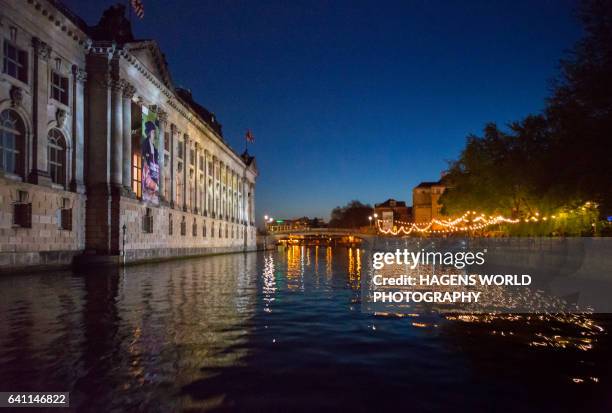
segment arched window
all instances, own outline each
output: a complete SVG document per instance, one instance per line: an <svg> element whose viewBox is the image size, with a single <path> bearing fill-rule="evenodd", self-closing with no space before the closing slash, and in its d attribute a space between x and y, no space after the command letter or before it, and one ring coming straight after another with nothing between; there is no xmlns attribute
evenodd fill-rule
<svg viewBox="0 0 612 413"><path fill-rule="evenodd" d="M0 115L0 169L4 171L25 177L25 130L24 123L14 110L5 110Z"/></svg>
<svg viewBox="0 0 612 413"><path fill-rule="evenodd" d="M56 129L50 129L48 136L48 157L49 171L52 181L57 184L64 186L66 185L66 145L65 140L61 132Z"/></svg>

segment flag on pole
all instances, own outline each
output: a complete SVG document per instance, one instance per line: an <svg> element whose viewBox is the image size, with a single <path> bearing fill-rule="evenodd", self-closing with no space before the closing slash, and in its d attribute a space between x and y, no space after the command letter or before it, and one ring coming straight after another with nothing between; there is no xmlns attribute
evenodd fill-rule
<svg viewBox="0 0 612 413"><path fill-rule="evenodd" d="M247 142L252 143L253 143L255 139L252 133L249 128L246 133L245 136Z"/></svg>
<svg viewBox="0 0 612 413"><path fill-rule="evenodd" d="M142 2L142 0L131 0L131 4L134 11L134 12L139 19L143 19L144 15L144 6Z"/></svg>

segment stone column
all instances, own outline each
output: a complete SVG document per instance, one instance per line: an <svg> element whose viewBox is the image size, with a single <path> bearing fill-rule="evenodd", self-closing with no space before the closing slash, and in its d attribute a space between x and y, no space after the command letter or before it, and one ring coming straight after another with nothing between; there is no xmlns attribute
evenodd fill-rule
<svg viewBox="0 0 612 413"><path fill-rule="evenodd" d="M47 120L48 88L48 62L51 52L51 47L47 44L35 36L32 40L32 45L34 50L33 61L32 98L33 105L32 112L32 122L33 130L32 137L31 158L32 162L28 180L33 183L43 185L51 185L51 179L48 171L47 154Z"/></svg>
<svg viewBox="0 0 612 413"><path fill-rule="evenodd" d="M202 188L203 194L203 203L202 207L204 216L208 216L210 212L208 206L208 167L208 151L204 149L203 154L204 158L203 173L203 184Z"/></svg>
<svg viewBox="0 0 612 413"><path fill-rule="evenodd" d="M177 132L174 124L171 124L170 131L170 199L171 197L170 204L174 208L176 197L176 177L175 154L175 136Z"/></svg>
<svg viewBox="0 0 612 413"><path fill-rule="evenodd" d="M217 205L218 205L218 187L217 189L218 183L217 179L218 167L218 162L216 156L213 156L212 159L213 164L212 175L212 186L213 184L212 191L213 196L212 199L212 213L214 218L218 218L218 213L219 213Z"/></svg>
<svg viewBox="0 0 612 413"><path fill-rule="evenodd" d="M111 232L114 217L111 213L111 199L109 186L111 159L111 98L109 89L112 83L109 63L115 51L114 45L106 43L94 43L87 56L87 71L88 75L87 90L87 112L86 157L87 173L85 177L87 192L86 215L86 249L90 252L104 255L109 254L116 249L118 229Z"/></svg>
<svg viewBox="0 0 612 413"><path fill-rule="evenodd" d="M183 192L182 197L183 195L183 211L187 211L187 198L188 176L189 161L188 142L189 138L186 134L183 139L183 163L184 161L183 168L183 189L182 187Z"/></svg>
<svg viewBox="0 0 612 413"><path fill-rule="evenodd" d="M199 166L198 162L199 162L198 154L199 144L196 142L194 145L194 157L195 155L194 164L194 191L195 205L192 206L195 213L199 213L200 210L199 205L199 198L198 193L199 195L198 187L199 179L198 181L199 173Z"/></svg>
<svg viewBox="0 0 612 413"><path fill-rule="evenodd" d="M134 86L128 83L127 82L123 90L122 103L123 122L122 123L123 129L122 152L123 156L122 173L122 182L124 193L130 195L133 193L132 188L132 118L131 114L132 100L136 90Z"/></svg>
<svg viewBox="0 0 612 413"><path fill-rule="evenodd" d="M159 123L159 133L157 146L159 157L158 164L159 162L159 195L161 200L165 201L164 192L165 187L164 176L165 175L164 168L165 161L164 156L165 146L164 144L165 132L167 125L167 113L159 108L157 112Z"/></svg>
<svg viewBox="0 0 612 413"><path fill-rule="evenodd" d="M122 176L123 168L123 136L124 132L123 125L123 92L125 85L125 81L117 77L113 77L110 82L111 96L111 104L110 108L111 122L111 152L110 183L112 188L121 189L123 182Z"/></svg>
<svg viewBox="0 0 612 413"><path fill-rule="evenodd" d="M70 183L70 189L75 192L80 193L85 193L84 178L84 128L85 130L84 118L85 108L84 103L85 99L84 90L85 83L87 79L87 72L75 65L72 67L73 79L73 106L72 110L73 114L72 118L73 122L72 169L72 179Z"/></svg>

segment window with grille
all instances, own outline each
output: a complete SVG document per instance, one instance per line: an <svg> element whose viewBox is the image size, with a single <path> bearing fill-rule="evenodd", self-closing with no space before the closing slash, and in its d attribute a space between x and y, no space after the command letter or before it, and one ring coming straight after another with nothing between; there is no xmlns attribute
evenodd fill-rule
<svg viewBox="0 0 612 413"><path fill-rule="evenodd" d="M206 223L204 220L202 227L202 236L205 237L207 236L207 230Z"/></svg>
<svg viewBox="0 0 612 413"><path fill-rule="evenodd" d="M193 220L192 229L192 236L197 236L197 225L195 217Z"/></svg>
<svg viewBox="0 0 612 413"><path fill-rule="evenodd" d="M180 232L181 230L181 236L185 236L186 234L186 220L184 216L182 218Z"/></svg>
<svg viewBox="0 0 612 413"><path fill-rule="evenodd" d="M59 185L65 186L66 182L65 175L66 177L66 147L64 138L61 132L56 129L50 129L48 136L48 163L49 173L53 182Z"/></svg>
<svg viewBox="0 0 612 413"><path fill-rule="evenodd" d="M68 78L60 75L56 72L52 72L51 81L51 98L65 105L68 105L68 92L69 94Z"/></svg>
<svg viewBox="0 0 612 413"><path fill-rule="evenodd" d="M27 51L21 50L7 40L4 40L3 53L3 72L8 75L25 83L28 83L28 55Z"/></svg>
<svg viewBox="0 0 612 413"><path fill-rule="evenodd" d="M169 214L168 218L169 222L168 229L168 234L171 235L173 234L173 219L172 214Z"/></svg>
<svg viewBox="0 0 612 413"><path fill-rule="evenodd" d="M25 130L23 122L19 116L13 110L5 110L0 115L0 170L19 175L23 177L24 173L24 158L25 136Z"/></svg>

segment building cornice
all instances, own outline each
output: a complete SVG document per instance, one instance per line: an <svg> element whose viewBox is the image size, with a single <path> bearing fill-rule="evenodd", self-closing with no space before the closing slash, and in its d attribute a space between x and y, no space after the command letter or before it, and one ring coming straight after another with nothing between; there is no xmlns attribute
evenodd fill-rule
<svg viewBox="0 0 612 413"><path fill-rule="evenodd" d="M118 55L129 64L135 68L139 73L159 90L166 98L166 102L159 102L169 106L177 112L205 136L209 138L221 148L237 162L244 165L242 158L226 143L224 139L191 109L190 109L174 91L170 89L136 57L125 49L117 49Z"/></svg>
<svg viewBox="0 0 612 413"><path fill-rule="evenodd" d="M49 20L54 25L56 29L64 34L69 39L85 49L88 49L91 41L87 34L67 17L64 15L68 11L58 9L56 5L46 0L27 0L27 3L38 13Z"/></svg>

